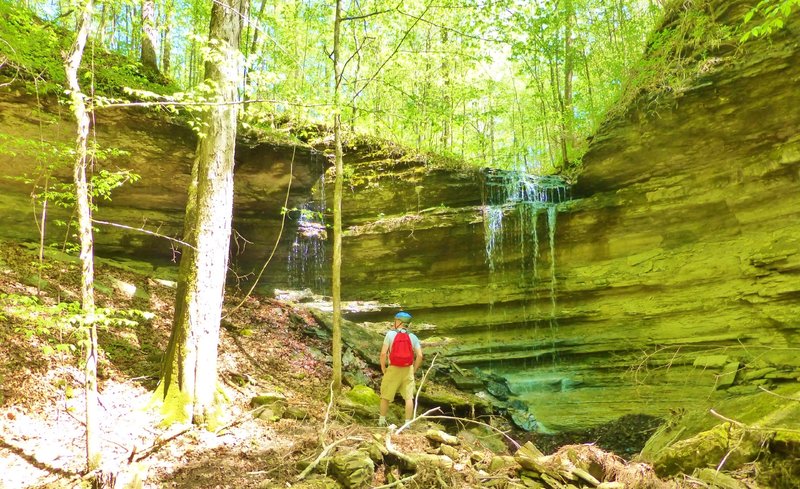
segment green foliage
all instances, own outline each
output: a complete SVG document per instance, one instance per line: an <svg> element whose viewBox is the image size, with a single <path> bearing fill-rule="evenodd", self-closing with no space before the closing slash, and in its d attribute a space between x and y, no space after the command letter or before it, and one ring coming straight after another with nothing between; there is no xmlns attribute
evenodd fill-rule
<svg viewBox="0 0 800 489"><path fill-rule="evenodd" d="M690 3L677 2L673 4L673 8L665 13L664 23L650 35L643 58L635 64L629 74L619 99L609 110L609 116L614 116L626 111L637 98L646 93L652 102L665 94L673 94L682 92L700 83L699 79L724 61L717 54L722 44L734 44L735 28L718 22L707 0L698 0Z"/></svg>
<svg viewBox="0 0 800 489"><path fill-rule="evenodd" d="M345 128L350 134L367 134L408 147L421 154L434 153L473 164L546 173L562 170L563 161L578 162L586 146L585 141L619 99L626 78L640 58L645 40L660 11L659 2L580 0L533 2L506 0L482 2L407 0L401 3L375 0L347 3L341 39L344 71L340 89L342 107L331 107L333 88L330 59L334 10L329 1L255 2L242 39L240 53L220 53L206 42L211 2L156 2L163 41L171 42L158 47L159 55L170 54L169 76L178 81L179 89L143 75L138 59L141 42L141 4L122 0L100 3L95 13L95 27L80 76L86 93L93 93L89 105L97 108L129 98L158 101L167 111L176 112L202 137L206 130L197 117L215 97L213 88L202 83L204 63L215 57L244 56L246 80L240 94L251 101L241 113L241 130L246 137L293 143L318 140L324 124L329 124L335 109L340 110ZM65 50L74 17L65 7L45 0L26 1L46 22L8 0L0 0L0 13L10 20L0 34L16 51L12 64L25 68L26 77L63 83L63 69L59 52ZM632 71L645 84L653 84L651 65ZM702 1L685 2L694 10Z"/></svg>
<svg viewBox="0 0 800 489"><path fill-rule="evenodd" d="M28 339L37 338L42 342L43 353L50 354L57 352L73 352L86 341L84 331L90 320L101 328L127 328L136 326L141 319L147 321L155 317L152 313L135 309L118 310L111 308L97 308L93 317L89 319L83 312L79 302L60 302L54 305L44 304L38 297L19 294L0 294L0 307L5 318L13 318L19 325L13 330Z"/></svg>
<svg viewBox="0 0 800 489"><path fill-rule="evenodd" d="M40 18L32 11L13 0L0 0L0 54L0 74L17 78L25 83L29 91L41 94L62 94L67 81L61 53L69 50L74 35L65 26L59 25L58 20L49 22ZM143 71L137 57L132 59L110 51L96 44L96 39L92 39L87 48L86 59L79 76L85 92L99 92L107 95L122 94L124 87L133 87L160 92L173 92L176 88L162 79L151 79Z"/></svg>
<svg viewBox="0 0 800 489"><path fill-rule="evenodd" d="M767 36L784 27L786 21L795 11L800 5L800 0L761 0L758 4L746 13L743 19L743 27L747 30L740 36L740 42L744 43L751 38Z"/></svg>
<svg viewBox="0 0 800 489"><path fill-rule="evenodd" d="M66 83L63 62L55 54L68 48L66 32L60 32L33 16L30 11L19 6L18 2L0 0L0 44L4 48L0 50L8 63L3 67L2 72L7 75L23 74L27 82L35 85L41 93L60 92L60 87Z"/></svg>
<svg viewBox="0 0 800 489"><path fill-rule="evenodd" d="M128 170L122 170L113 172L106 170L101 170L97 173L93 174L90 180L90 206L93 210L97 210L96 199L111 201L111 191L129 182L137 182L141 176ZM48 201L52 204L67 209L73 209L76 200L74 183L70 183L56 182L48 188L33 195L40 201Z"/></svg>
<svg viewBox="0 0 800 489"><path fill-rule="evenodd" d="M323 213L320 211L316 211L309 209L299 208L295 207L291 208L281 207L281 215L289 213L296 213L297 217L303 220L322 222L323 218Z"/></svg>
<svg viewBox="0 0 800 489"><path fill-rule="evenodd" d="M40 203L46 200L55 205L67 209L73 209L75 202L74 182L56 181L39 190L41 182L47 180L56 172L69 168L73 163L75 151L72 145L18 137L0 133L0 153L13 157L23 155L34 158L39 166L37 175L25 175L21 177L3 177L8 179L21 181L35 187L33 195ZM111 171L103 169L91 176L89 183L92 210L98 209L94 201L99 200L111 201L111 192L127 183L135 183L140 179L140 175L128 170ZM129 155L127 151L114 148L102 148L93 141L88 148L88 157L96 161L103 161L111 157L117 158Z"/></svg>

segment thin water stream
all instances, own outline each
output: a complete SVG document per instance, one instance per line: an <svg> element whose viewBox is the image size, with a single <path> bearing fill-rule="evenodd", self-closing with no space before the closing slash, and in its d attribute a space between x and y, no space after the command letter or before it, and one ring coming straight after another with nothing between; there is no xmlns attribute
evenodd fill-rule
<svg viewBox="0 0 800 489"><path fill-rule="evenodd" d="M288 255L287 268L289 286L294 289L310 289L319 293L325 293L329 288L327 278L329 274L326 259L326 251L327 231L325 219L326 200L325 191L325 168L321 168L320 177L311 190L311 199L295 209L287 209L288 217L296 223L296 233ZM322 167L323 161L314 154L314 160Z"/></svg>

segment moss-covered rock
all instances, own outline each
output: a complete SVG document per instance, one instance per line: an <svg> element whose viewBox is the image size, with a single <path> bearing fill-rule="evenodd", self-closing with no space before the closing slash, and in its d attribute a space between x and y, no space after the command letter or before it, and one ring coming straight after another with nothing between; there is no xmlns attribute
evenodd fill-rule
<svg viewBox="0 0 800 489"><path fill-rule="evenodd" d="M653 467L660 476L672 476L682 473L691 473L694 468L716 467L723 466L728 470L734 470L740 467L745 463L753 462L758 455L765 440L762 433L750 432L727 423L723 423L711 429L700 433L690 438L676 443L668 447L656 456L652 461Z"/></svg>
<svg viewBox="0 0 800 489"><path fill-rule="evenodd" d="M253 415L260 419L270 421L276 421L282 418L287 410L288 404L286 397L279 393L265 393L252 398L249 405L254 409Z"/></svg>
<svg viewBox="0 0 800 489"><path fill-rule="evenodd" d="M355 450L335 455L331 461L331 469L337 480L346 488L365 488L370 486L374 475L374 463L370 456L366 451L360 450Z"/></svg>
<svg viewBox="0 0 800 489"><path fill-rule="evenodd" d="M378 407L380 402L380 398L376 392L371 388L365 385L356 385L345 393L345 398L354 403L365 407L366 408L373 409Z"/></svg>
<svg viewBox="0 0 800 489"><path fill-rule="evenodd" d="M379 407L380 399L377 393L370 387L363 385L357 385L343 394L337 401L337 406L339 410L365 422L370 423L377 421L379 413Z"/></svg>
<svg viewBox="0 0 800 489"><path fill-rule="evenodd" d="M467 372L474 366L506 380L492 386L493 395L525 403L536 422L553 431L573 431L609 423L624 414L637 413L660 417L683 406L694 407L760 391L754 381L768 379L772 387L796 382L800 359L795 350L800 342L800 279L800 193L796 192L800 161L800 93L790 81L800 79L799 19L790 15L786 26L770 38L758 38L732 53L729 43L710 46L706 53L681 53L682 60L720 60L689 77L683 91L643 94L597 130L583 159L584 169L572 191L574 199L557 205L536 206L513 203L488 209L489 174L481 170L433 166L410 157L395 158L384 148L352 147L347 157L351 190L343 205L344 249L342 292L344 300L376 302L374 308L344 311L347 319L375 325L343 329L344 340L364 360L376 365L387 318L400 306L411 310L428 359L437 352ZM95 126L98 145L130 151L127 157L112 155L98 167L128 168L142 175L142 183L117 189L111 203L100 203L96 218L179 237L196 138L190 129L136 110L110 110L99 113ZM298 208L312 198L312 189L329 163L312 148L242 141L237 148L235 223L237 232L251 241L233 265L249 272L269 253L274 242L252 238L281 234L281 207ZM156 276L174 279L173 248L161 237L105 225L95 239L97 256L146 263ZM29 213L29 188L14 179L36 167L36 155L20 154L16 158L0 155L0 163L9 179L0 180L0 236L38 243ZM38 140L41 126L28 115L36 100L11 86L0 91L0 131L14 138ZM710 0L683 3L689 10L675 9L675 16L715 12L716 20L732 31L740 26L744 3ZM71 144L71 121L59 118L57 104L44 101L43 115L57 143ZM292 221L278 244L273 263L288 263L296 248ZM274 266L262 287L269 292L291 284L288 267ZM330 266L322 262L307 282L324 283ZM60 240L64 230L48 224L46 236ZM738 362L740 374L721 374L721 368ZM750 379L748 370L777 369ZM283 200L293 166L289 205ZM475 389L466 376L458 379L465 388ZM351 383L366 382L362 376L347 375ZM53 218L66 219L68 214L53 209Z"/></svg>

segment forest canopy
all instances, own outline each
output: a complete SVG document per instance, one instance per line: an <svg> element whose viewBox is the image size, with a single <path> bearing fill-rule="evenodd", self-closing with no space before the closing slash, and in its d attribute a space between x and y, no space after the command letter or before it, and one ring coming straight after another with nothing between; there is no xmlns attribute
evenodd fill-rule
<svg viewBox="0 0 800 489"><path fill-rule="evenodd" d="M461 159L476 165L516 169L538 173L551 173L579 161L586 140L618 97L628 73L641 57L645 40L662 11L659 2L635 0L564 0L531 2L519 0L368 0L344 2L341 44L344 71L341 98L344 129L390 140L412 148ZM333 81L331 70L334 7L330 2L314 0L252 0L240 43L245 67L241 92L245 99L260 102L247 104L241 120L250 125L276 129L290 126L296 134L306 127L331 121ZM126 86L164 93L189 93L201 83L211 5L210 0L109 0L96 3L87 62L98 90L113 93ZM75 8L66 0L26 0L22 2L0 0L0 38L6 58L39 77L42 86L63 81L58 53L75 24Z"/></svg>

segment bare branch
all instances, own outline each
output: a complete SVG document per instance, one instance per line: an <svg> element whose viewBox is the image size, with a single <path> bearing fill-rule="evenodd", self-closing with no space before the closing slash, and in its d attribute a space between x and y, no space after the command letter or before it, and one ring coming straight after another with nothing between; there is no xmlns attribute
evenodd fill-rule
<svg viewBox="0 0 800 489"><path fill-rule="evenodd" d="M355 100L378 75L384 67L397 53L411 32L420 20L421 20L431 7L432 2L429 2L420 17L411 17L415 19L411 26L407 29L391 54L387 57L360 89L355 93L351 99L351 103L355 103ZM400 10L397 11L402 13Z"/></svg>
<svg viewBox="0 0 800 489"><path fill-rule="evenodd" d="M398 486L402 486L403 483L409 482L418 476L420 474L416 473L412 475L402 479L400 479L391 483L379 486L374 487L373 489L386 489Z"/></svg>
<svg viewBox="0 0 800 489"><path fill-rule="evenodd" d="M775 431L793 433L800 433L800 430L791 429L787 428L775 427L770 427L750 426L743 423L739 421L724 416L718 413L713 409L709 409L710 413L716 417L732 424L736 426L745 430L752 431ZM797 400L796 398L791 400Z"/></svg>
<svg viewBox="0 0 800 489"><path fill-rule="evenodd" d="M358 20L379 15L393 11L394 9L384 9L386 10L378 11L362 15L355 16L345 17L340 20L343 22L347 21Z"/></svg>
<svg viewBox="0 0 800 489"><path fill-rule="evenodd" d="M306 107L323 107L331 104L303 104L271 99L248 99L244 100L223 102L186 102L164 101L142 102L126 102L95 105L94 109L116 108L123 107L156 107L160 106L164 107L171 106L177 107L196 106L216 106L245 105L259 103L284 104L293 106Z"/></svg>
<svg viewBox="0 0 800 489"><path fill-rule="evenodd" d="M308 474L312 472L324 457L334 448L340 444L349 441L364 441L360 438L356 437L347 437L335 441L329 445L325 446L317 458L312 462L298 475L297 479L298 481L304 479Z"/></svg>
<svg viewBox="0 0 800 489"><path fill-rule="evenodd" d="M792 401L799 402L800 402L800 399L792 397L781 395L767 389L763 386L759 385L758 388L764 392L779 398Z"/></svg>
<svg viewBox="0 0 800 489"><path fill-rule="evenodd" d="M121 224L115 223L99 220L92 218L93 223L111 226L129 230L137 231L154 236L166 239L173 242L186 246L190 248L195 249L195 247L188 243L184 241L174 238L158 233L141 228L137 228Z"/></svg>

